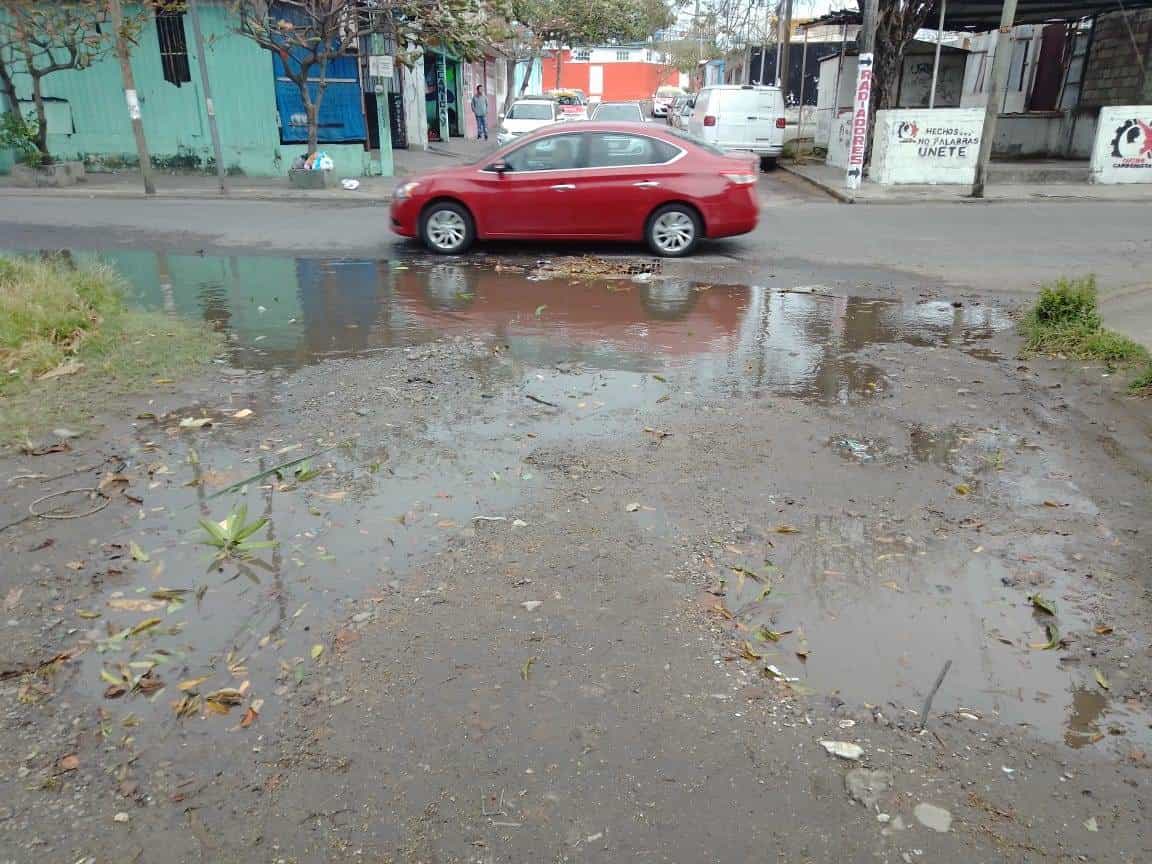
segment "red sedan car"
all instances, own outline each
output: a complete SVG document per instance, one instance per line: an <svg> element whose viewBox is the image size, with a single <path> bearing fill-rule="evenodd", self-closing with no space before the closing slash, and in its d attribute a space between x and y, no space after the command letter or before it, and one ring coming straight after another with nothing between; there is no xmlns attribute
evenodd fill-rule
<svg viewBox="0 0 1152 864"><path fill-rule="evenodd" d="M477 163L433 172L405 183L397 189L391 207L392 228L399 235L419 238L435 254L461 254L478 239L513 238L543 240L580 240L645 241L655 254L675 258L689 254L701 239L731 236L753 231L759 218L756 163L746 155L728 155L675 129L648 124L583 122L550 126L519 139Z"/></svg>

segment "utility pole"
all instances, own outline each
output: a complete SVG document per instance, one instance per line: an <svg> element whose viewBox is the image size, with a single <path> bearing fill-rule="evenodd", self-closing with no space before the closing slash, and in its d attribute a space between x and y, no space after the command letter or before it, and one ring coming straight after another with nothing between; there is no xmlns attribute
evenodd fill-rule
<svg viewBox="0 0 1152 864"><path fill-rule="evenodd" d="M1004 0L999 30L996 39L988 98L981 134L978 158L971 195L975 198L983 198L987 173L998 116L1003 99L1011 60L1011 36L1017 5L1016 0Z"/></svg>
<svg viewBox="0 0 1152 864"><path fill-rule="evenodd" d="M861 28L857 36L858 53L873 53L875 48L875 38L877 26L878 8L878 0L863 0Z"/></svg>
<svg viewBox="0 0 1152 864"><path fill-rule="evenodd" d="M121 0L109 0L110 11L115 35L115 49L119 61L125 95L133 130L145 191L146 195L154 195L156 190L153 180L152 166L142 123L140 105L131 66L127 40L124 31L124 24Z"/></svg>
<svg viewBox="0 0 1152 864"><path fill-rule="evenodd" d="M793 0L783 0L784 9L781 21L780 38L780 49L778 57L777 78L787 106L789 57Z"/></svg>
<svg viewBox="0 0 1152 864"><path fill-rule="evenodd" d="M221 141L217 122L207 64L205 48L199 12L198 0L188 0L187 11L192 24L206 109L216 165L216 169L221 194L227 195L229 191L226 172L223 160Z"/></svg>
<svg viewBox="0 0 1152 864"><path fill-rule="evenodd" d="M771 6L769 0L760 0L764 8L764 20L760 42L760 66L758 79L758 83L761 87L765 85L766 60Z"/></svg>
<svg viewBox="0 0 1152 864"><path fill-rule="evenodd" d="M947 0L940 0L940 6L938 22L937 39L936 43L928 107L930 110L935 108L936 93L941 56L944 23L946 10Z"/></svg>

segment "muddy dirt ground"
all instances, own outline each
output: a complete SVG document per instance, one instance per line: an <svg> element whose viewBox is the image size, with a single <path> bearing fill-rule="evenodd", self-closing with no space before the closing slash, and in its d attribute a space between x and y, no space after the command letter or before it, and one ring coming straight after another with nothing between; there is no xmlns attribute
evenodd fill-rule
<svg viewBox="0 0 1152 864"><path fill-rule="evenodd" d="M1101 368L1020 356L1010 311L973 294L888 274L779 267L761 284L721 284L636 261L503 258L444 264L413 255L388 261L254 258L110 253L135 284L137 302L211 320L229 335L229 350L206 376L143 393L76 438L39 434L43 455L13 454L0 461L1 524L2 561L0 861L123 862L685 862L1148 861L1152 708L1148 573L1152 426L1147 405ZM272 547L215 561L198 520L221 521L241 503ZM924 701L950 661L927 716ZM294 461L229 493L229 486Z"/></svg>

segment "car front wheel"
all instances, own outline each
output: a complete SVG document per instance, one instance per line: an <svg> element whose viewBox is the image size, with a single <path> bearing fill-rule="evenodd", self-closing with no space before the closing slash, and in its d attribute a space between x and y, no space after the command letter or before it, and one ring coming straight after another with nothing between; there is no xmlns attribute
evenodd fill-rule
<svg viewBox="0 0 1152 864"><path fill-rule="evenodd" d="M649 219L646 231L646 237L649 247L655 254L665 257L682 257L691 253L695 248L701 236L702 228L699 216L693 209L685 205L671 204L658 209Z"/></svg>
<svg viewBox="0 0 1152 864"><path fill-rule="evenodd" d="M473 220L467 209L457 203L445 201L436 203L427 208L422 216L420 233L421 239L427 248L434 253L446 255L463 254L472 245L475 235Z"/></svg>

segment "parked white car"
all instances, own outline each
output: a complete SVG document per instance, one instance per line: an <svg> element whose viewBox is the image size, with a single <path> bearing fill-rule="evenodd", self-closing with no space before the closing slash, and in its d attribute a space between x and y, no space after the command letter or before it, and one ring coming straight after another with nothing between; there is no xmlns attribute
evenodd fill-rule
<svg viewBox="0 0 1152 864"><path fill-rule="evenodd" d="M591 119L598 122L634 122L641 123L646 121L643 110L638 102L600 102L592 112Z"/></svg>
<svg viewBox="0 0 1152 864"><path fill-rule="evenodd" d="M502 115L500 127L497 131L497 142L501 145L507 144L521 136L558 121L561 115L559 105L551 99L542 97L517 100L510 108L506 115Z"/></svg>
<svg viewBox="0 0 1152 864"><path fill-rule="evenodd" d="M774 169L783 147L786 122L784 102L780 88L772 87L726 85L706 87L697 95L694 108L686 127L689 133L709 143L726 150L749 151L759 156L762 170Z"/></svg>
<svg viewBox="0 0 1152 864"><path fill-rule="evenodd" d="M665 85L658 88L654 94L652 100L652 111L654 117L667 117L672 103L676 97L684 95L684 91L681 88L669 85Z"/></svg>

